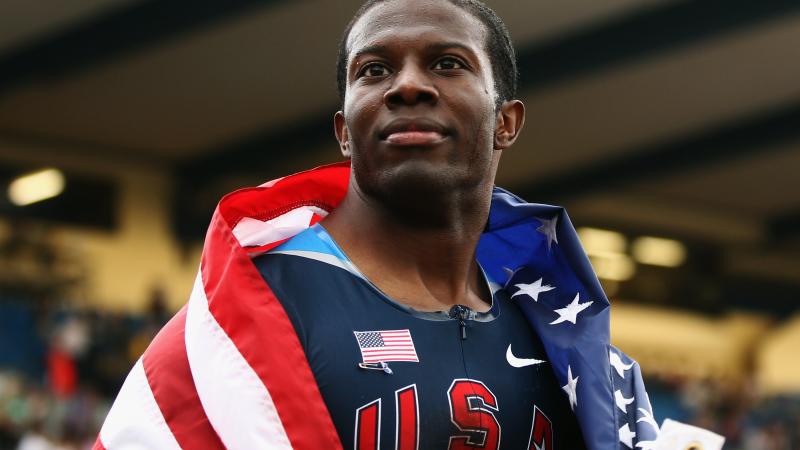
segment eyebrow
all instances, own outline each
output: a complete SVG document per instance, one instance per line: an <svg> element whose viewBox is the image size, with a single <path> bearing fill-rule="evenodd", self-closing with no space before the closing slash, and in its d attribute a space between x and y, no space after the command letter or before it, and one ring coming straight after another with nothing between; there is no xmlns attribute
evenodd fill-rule
<svg viewBox="0 0 800 450"><path fill-rule="evenodd" d="M389 50L386 46L382 45L374 45L372 46L365 47L360 50L354 54L352 60L354 60L363 55L368 54L380 54L385 53Z"/></svg>
<svg viewBox="0 0 800 450"><path fill-rule="evenodd" d="M425 51L440 51L457 48L465 51L471 54L475 53L472 48L463 44L456 42L444 42L442 43L437 43L431 44L425 47ZM384 54L389 52L389 48L384 45L372 45L361 49L354 54L352 60L354 60L366 54Z"/></svg>

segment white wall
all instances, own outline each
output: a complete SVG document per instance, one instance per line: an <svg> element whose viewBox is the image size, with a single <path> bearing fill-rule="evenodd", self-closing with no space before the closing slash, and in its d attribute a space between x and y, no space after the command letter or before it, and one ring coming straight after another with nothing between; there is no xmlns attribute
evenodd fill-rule
<svg viewBox="0 0 800 450"><path fill-rule="evenodd" d="M782 326L774 330L764 342L758 351L756 364L757 370L757 379L762 390L767 394L800 394L800 314L795 316Z"/></svg>
<svg viewBox="0 0 800 450"><path fill-rule="evenodd" d="M660 308L617 301L612 303L611 316L611 332L612 342L640 363L644 372L701 379L709 379L731 381L741 381L749 375L752 356L755 348L767 332L770 322L762 316L740 313L727 314L721 317L710 318L696 313Z"/></svg>

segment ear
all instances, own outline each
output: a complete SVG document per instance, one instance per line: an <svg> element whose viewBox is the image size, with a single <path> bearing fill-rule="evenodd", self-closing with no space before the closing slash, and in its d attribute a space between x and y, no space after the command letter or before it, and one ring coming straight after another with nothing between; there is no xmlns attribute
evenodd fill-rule
<svg viewBox="0 0 800 450"><path fill-rule="evenodd" d="M344 116L342 111L337 111L334 116L334 124L335 134L340 146L340 149L344 157L349 159L351 156L349 145L349 133Z"/></svg>
<svg viewBox="0 0 800 450"><path fill-rule="evenodd" d="M523 103L519 100L509 100L502 104L497 115L497 121L495 130L494 145L494 150L503 150L513 145L523 127L525 119L525 108Z"/></svg>

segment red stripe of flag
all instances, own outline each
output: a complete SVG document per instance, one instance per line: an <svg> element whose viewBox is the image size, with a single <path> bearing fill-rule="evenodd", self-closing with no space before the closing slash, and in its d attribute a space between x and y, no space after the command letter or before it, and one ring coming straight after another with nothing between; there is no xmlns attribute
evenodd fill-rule
<svg viewBox="0 0 800 450"><path fill-rule="evenodd" d="M320 392L299 339L285 311L250 259L247 250L240 247L232 232L233 227L245 216L266 221L286 212L286 205L311 205L329 210L339 203L347 191L349 176L349 161L286 177L266 187L241 190L222 199L213 217L208 232L201 265L202 278L211 313L268 390L293 449L299 450L325 448L334 450L343 448ZM320 191L319 185L326 185L325 189Z"/></svg>
<svg viewBox="0 0 800 450"><path fill-rule="evenodd" d="M226 449L212 427L204 411L194 384L186 352L184 334L187 308L185 305L160 331L143 355L143 366L150 387L157 404L170 430L181 448Z"/></svg>

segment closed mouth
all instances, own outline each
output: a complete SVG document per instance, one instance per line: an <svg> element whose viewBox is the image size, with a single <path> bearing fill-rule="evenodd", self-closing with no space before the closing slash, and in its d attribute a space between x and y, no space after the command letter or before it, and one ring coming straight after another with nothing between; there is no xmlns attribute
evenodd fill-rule
<svg viewBox="0 0 800 450"><path fill-rule="evenodd" d="M380 139L390 142L411 140L416 141L440 140L449 134L443 126L434 121L427 119L396 119L387 125L380 133Z"/></svg>
<svg viewBox="0 0 800 450"><path fill-rule="evenodd" d="M437 131L399 131L390 134L384 141L392 145L405 146L423 146L436 144L446 137Z"/></svg>

